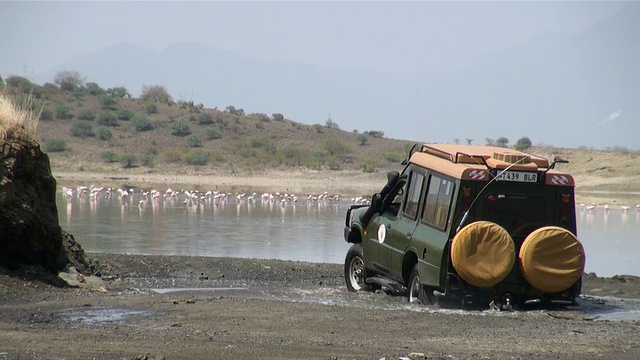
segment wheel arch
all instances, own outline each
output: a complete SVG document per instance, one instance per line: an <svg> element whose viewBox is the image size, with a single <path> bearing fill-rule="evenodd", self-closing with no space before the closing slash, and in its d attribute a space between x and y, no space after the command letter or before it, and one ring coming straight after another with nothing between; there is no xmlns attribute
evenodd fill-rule
<svg viewBox="0 0 640 360"><path fill-rule="evenodd" d="M406 251L403 259L402 272L402 277L406 284L408 283L410 275L415 265L418 264L418 256L412 248L411 250Z"/></svg>

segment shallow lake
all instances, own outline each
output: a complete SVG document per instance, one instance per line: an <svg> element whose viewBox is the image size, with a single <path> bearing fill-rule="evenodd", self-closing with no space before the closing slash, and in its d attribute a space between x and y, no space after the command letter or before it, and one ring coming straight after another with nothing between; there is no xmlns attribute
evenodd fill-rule
<svg viewBox="0 0 640 360"><path fill-rule="evenodd" d="M317 262L342 263L349 245L343 239L344 215L351 203L351 199L308 200L306 196L286 201L263 199L258 194L251 200L248 195L238 200L234 194L225 199L219 194L210 194L205 201L188 201L183 193L172 197L159 192L154 199L151 193L145 197L140 192L122 199L120 194L92 196L88 193L80 197L74 188L72 197L60 192L56 195L61 227L73 235L86 251L95 252L165 255L183 255L225 257L261 258ZM587 254L586 271L602 276L621 274L640 275L640 261L636 260L640 252L640 214L633 209L626 212L617 209L584 211L577 207L578 234ZM205 194L192 195L200 197Z"/></svg>

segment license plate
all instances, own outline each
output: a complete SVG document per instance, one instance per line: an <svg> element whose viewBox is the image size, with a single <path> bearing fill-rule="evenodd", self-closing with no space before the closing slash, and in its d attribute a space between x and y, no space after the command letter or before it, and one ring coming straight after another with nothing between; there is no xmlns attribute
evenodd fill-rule
<svg viewBox="0 0 640 360"><path fill-rule="evenodd" d="M502 181L525 182L535 183L537 180L538 174L529 172L507 171L503 172L496 176L496 180Z"/></svg>

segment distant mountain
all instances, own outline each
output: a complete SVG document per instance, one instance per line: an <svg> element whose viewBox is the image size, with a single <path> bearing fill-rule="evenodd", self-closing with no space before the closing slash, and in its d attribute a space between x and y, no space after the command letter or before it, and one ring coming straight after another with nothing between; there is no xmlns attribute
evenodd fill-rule
<svg viewBox="0 0 640 360"><path fill-rule="evenodd" d="M243 57L237 53L191 43L176 43L160 51L154 51L127 44L120 44L72 59L32 79L40 84L51 80L58 70L76 70L103 87L124 86L137 95L144 84L163 84L177 100L191 100L204 103L207 107L235 105L248 112L281 113L294 120L309 124L324 123L329 116L344 129L381 130L391 137L417 141L449 142L455 139L473 138L475 143L484 143L486 138L508 137L514 143L520 136L529 136L533 142L573 147L584 146L600 148L622 146L640 149L640 88L640 21L640 3L632 2L625 5L620 12L577 35L549 34L528 43L493 54L483 59L466 70L451 74L397 74L348 69L328 70L312 65Z"/></svg>

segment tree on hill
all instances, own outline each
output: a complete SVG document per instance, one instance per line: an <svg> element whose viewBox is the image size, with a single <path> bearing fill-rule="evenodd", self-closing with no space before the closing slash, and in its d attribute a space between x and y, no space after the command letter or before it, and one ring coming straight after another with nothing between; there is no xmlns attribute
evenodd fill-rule
<svg viewBox="0 0 640 360"><path fill-rule="evenodd" d="M75 71L60 71L55 75L54 79L54 83L59 85L60 89L64 91L73 91L78 88L83 87L84 83L84 79L79 72Z"/></svg>
<svg viewBox="0 0 640 360"><path fill-rule="evenodd" d="M531 141L528 137L524 136L526 137L522 137L519 139L517 141L514 145L514 148L517 150L522 151L526 150L532 146L532 142Z"/></svg>
<svg viewBox="0 0 640 360"><path fill-rule="evenodd" d="M150 101L162 103L167 104L172 104L173 100L171 96L163 85L143 85L141 96L142 99L146 101Z"/></svg>
<svg viewBox="0 0 640 360"><path fill-rule="evenodd" d="M509 141L506 137L500 137L496 140L495 141L495 146L502 147L508 147Z"/></svg>

